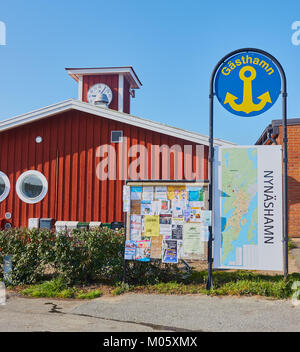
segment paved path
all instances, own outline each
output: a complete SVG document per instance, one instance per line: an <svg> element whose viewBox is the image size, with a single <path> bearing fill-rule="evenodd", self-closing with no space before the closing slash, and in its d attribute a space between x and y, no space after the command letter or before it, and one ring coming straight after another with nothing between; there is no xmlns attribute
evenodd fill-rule
<svg viewBox="0 0 300 352"><path fill-rule="evenodd" d="M0 332L33 332L37 331L64 332L104 332L150 331L154 330L141 325L119 322L93 317L72 314L72 309L83 303L80 301L71 301L48 299L36 299L12 297L8 300L6 305L0 305Z"/></svg>
<svg viewBox="0 0 300 352"><path fill-rule="evenodd" d="M119 297L104 297L87 302L77 301L67 301L48 299L34 299L15 297L9 299L6 306L0 306L0 331L192 331L300 331L300 305L294 307L289 300L271 300L247 297L210 297L202 295L174 296L158 295L127 294Z"/></svg>

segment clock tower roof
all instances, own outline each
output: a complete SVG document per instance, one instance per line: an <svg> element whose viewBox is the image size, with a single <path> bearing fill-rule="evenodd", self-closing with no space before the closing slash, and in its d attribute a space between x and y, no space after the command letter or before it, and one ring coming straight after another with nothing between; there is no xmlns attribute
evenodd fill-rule
<svg viewBox="0 0 300 352"><path fill-rule="evenodd" d="M122 75L126 78L130 85L131 90L132 89L139 89L142 85L142 84L135 72L132 66L124 66L122 67L108 67L86 68L65 68L69 75L78 82L83 76L102 75L112 75L110 74Z"/></svg>

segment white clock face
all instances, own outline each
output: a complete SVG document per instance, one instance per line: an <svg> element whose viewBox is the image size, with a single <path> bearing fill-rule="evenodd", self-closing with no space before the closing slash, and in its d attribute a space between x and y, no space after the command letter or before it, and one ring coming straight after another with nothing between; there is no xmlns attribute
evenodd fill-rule
<svg viewBox="0 0 300 352"><path fill-rule="evenodd" d="M109 103L108 103L109 105L111 101L113 96L111 89L106 85L102 83L100 83L93 85L88 91L87 95L87 99L89 103L94 103L95 100L97 95L100 94L104 94L107 96Z"/></svg>

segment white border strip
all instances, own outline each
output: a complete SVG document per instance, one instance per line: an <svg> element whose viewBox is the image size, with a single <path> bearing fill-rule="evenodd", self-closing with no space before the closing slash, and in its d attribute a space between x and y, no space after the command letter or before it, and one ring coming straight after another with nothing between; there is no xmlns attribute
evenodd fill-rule
<svg viewBox="0 0 300 352"><path fill-rule="evenodd" d="M207 136L163 124L124 113L115 110L104 108L87 103L71 99L65 101L24 114L4 121L0 125L0 131L3 131L42 119L51 116L68 111L73 109L109 119L153 131L200 144L209 145L209 139ZM214 146L232 146L236 145L235 143L224 141L220 139L214 139Z"/></svg>

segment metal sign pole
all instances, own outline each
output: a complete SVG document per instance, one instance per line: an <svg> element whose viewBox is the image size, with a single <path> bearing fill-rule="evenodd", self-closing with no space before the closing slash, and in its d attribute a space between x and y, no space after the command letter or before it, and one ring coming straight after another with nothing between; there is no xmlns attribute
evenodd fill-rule
<svg viewBox="0 0 300 352"><path fill-rule="evenodd" d="M213 71L210 79L209 102L209 164L210 168L209 173L209 210L213 211L213 185L214 151L213 120L213 107L214 83L216 74L220 66L229 58L236 54L244 52L256 52L266 56L275 63L280 72L282 83L282 87L281 91L282 97L282 120L283 138L282 142L283 148L283 224L284 261L284 277L287 278L288 272L288 178L287 167L288 165L287 152L287 87L286 76L282 66L277 59L270 54L260 49L252 48L244 48L233 51L226 55L218 62ZM208 246L208 277L206 287L209 291L213 284L212 277L212 266L213 260L212 245L214 238L213 228L211 225L210 230Z"/></svg>
<svg viewBox="0 0 300 352"><path fill-rule="evenodd" d="M287 141L288 143L287 134L287 101L286 82L285 78L282 93L282 112L283 146L283 198L284 196L283 203L283 230L284 252L284 278L287 279L288 273L288 173L287 168L288 164L287 149Z"/></svg>
<svg viewBox="0 0 300 352"><path fill-rule="evenodd" d="M213 176L214 158L213 135L213 86L212 83L210 88L209 103L209 158L209 209L212 215L213 203ZM209 231L208 252L208 277L206 287L207 291L213 287L212 274L212 267L213 259L212 252L213 232L213 228L212 223L209 227ZM213 215L212 220L213 222Z"/></svg>

